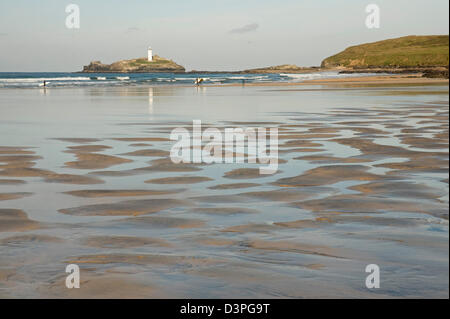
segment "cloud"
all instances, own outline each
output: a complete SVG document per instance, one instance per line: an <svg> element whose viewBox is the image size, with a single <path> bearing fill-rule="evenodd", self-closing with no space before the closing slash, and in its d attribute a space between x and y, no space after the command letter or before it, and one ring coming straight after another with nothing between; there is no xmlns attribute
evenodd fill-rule
<svg viewBox="0 0 450 319"><path fill-rule="evenodd" d="M126 33L131 33L140 31L141 30L137 27L129 27L126 31Z"/></svg>
<svg viewBox="0 0 450 319"><path fill-rule="evenodd" d="M250 32L255 31L259 28L259 25L257 23L253 23L237 28L233 29L228 33L237 34L241 34Z"/></svg>

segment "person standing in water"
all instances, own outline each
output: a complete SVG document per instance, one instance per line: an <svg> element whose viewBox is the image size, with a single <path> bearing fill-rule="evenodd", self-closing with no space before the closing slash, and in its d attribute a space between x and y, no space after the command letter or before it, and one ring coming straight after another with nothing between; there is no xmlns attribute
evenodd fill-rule
<svg viewBox="0 0 450 319"><path fill-rule="evenodd" d="M202 78L197 78L195 82L195 83L198 87L200 84L201 83L202 83L204 79Z"/></svg>

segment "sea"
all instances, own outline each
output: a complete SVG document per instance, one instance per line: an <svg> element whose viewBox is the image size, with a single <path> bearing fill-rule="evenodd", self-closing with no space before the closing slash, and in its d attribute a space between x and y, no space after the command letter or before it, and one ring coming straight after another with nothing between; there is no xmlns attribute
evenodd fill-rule
<svg viewBox="0 0 450 319"><path fill-rule="evenodd" d="M203 79L202 84L231 84L254 83L283 82L301 82L306 80L357 77L363 75L368 76L381 74L340 74L336 71L321 72L296 74L245 74L223 73L131 73L84 73L62 72L0 72L0 88L35 88L42 87L45 81L47 87L110 86L164 85L192 85L198 77Z"/></svg>

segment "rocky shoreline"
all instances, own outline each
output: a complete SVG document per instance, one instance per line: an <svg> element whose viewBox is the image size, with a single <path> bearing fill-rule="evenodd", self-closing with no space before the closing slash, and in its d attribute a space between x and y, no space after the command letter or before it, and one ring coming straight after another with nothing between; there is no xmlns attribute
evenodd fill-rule
<svg viewBox="0 0 450 319"><path fill-rule="evenodd" d="M448 67L429 67L427 68L358 68L346 69L339 71L339 74L343 74L366 73L376 73L403 74L407 74L422 75L422 77L433 78L440 78L449 79L449 71Z"/></svg>
<svg viewBox="0 0 450 319"><path fill-rule="evenodd" d="M308 73L321 71L322 69L319 67L314 66L310 67L300 67L296 65L286 64L285 65L281 65L262 68L250 69L236 72L242 74L257 74L280 73L295 74L302 73Z"/></svg>

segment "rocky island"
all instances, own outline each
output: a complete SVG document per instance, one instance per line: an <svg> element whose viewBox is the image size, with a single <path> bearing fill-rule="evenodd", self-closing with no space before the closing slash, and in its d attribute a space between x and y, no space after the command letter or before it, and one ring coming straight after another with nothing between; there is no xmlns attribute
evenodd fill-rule
<svg viewBox="0 0 450 319"><path fill-rule="evenodd" d="M160 57L158 55L154 55L152 61L149 62L147 58L140 58L127 60L123 60L115 62L111 64L104 64L99 61L93 61L88 65L83 67L82 73L143 73L152 72L185 73L185 68L171 60Z"/></svg>

